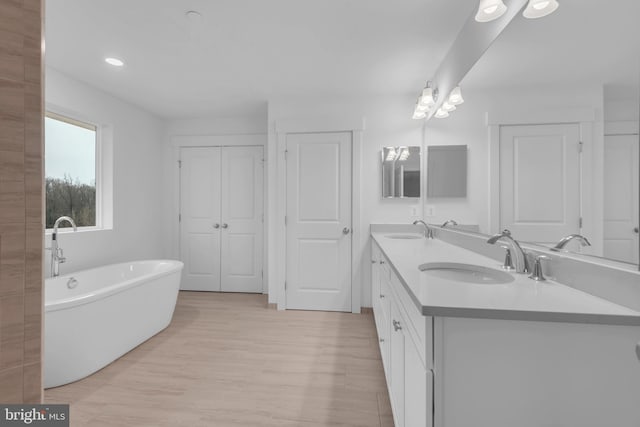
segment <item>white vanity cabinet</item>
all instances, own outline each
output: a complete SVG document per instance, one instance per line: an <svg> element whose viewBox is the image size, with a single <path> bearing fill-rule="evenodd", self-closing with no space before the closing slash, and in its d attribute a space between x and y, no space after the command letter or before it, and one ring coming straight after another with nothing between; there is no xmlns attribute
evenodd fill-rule
<svg viewBox="0 0 640 427"><path fill-rule="evenodd" d="M431 323L433 318L422 316L414 306L405 306L405 297L409 297L404 290L397 286L402 286L387 260L377 246L373 243L372 254L372 301L381 354L396 427L431 427L433 403L432 392L433 388ZM414 311L410 316L409 309ZM422 331L420 336L418 330Z"/></svg>
<svg viewBox="0 0 640 427"><path fill-rule="evenodd" d="M394 245L380 247L374 239L372 243L372 303L389 394L396 427L465 427L469 426L518 427L560 426L565 427L639 427L640 421L640 327L636 325L598 323L600 315L571 322L531 319L531 312L512 313L496 310L477 311L474 316L459 316L460 309L479 293L465 293L459 306L435 307L445 314L422 315L426 300L417 303L411 289L417 289L415 276L411 276L412 255L393 252ZM561 292L560 285L534 285L530 289L537 292ZM422 255L415 260L415 265L438 256L435 252L430 257ZM421 288L419 297L436 298ZM385 252L390 255L395 264L386 257ZM431 246L442 244L430 241Z"/></svg>

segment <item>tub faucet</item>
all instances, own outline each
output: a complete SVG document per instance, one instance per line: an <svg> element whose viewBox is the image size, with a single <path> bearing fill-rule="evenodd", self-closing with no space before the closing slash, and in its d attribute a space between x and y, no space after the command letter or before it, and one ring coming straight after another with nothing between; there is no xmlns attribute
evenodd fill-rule
<svg viewBox="0 0 640 427"><path fill-rule="evenodd" d="M66 216L62 216L55 221L51 238L51 248L45 248L51 250L51 273L53 278L59 276L59 265L67 261L63 254L63 250L58 245L57 237L59 224L64 221L69 222L75 231L77 231L77 227L74 221L71 217Z"/></svg>
<svg viewBox="0 0 640 427"><path fill-rule="evenodd" d="M525 273L529 272L529 269L526 254L517 241L512 238L509 230L505 229L499 234L493 236L486 241L490 244L494 244L501 239L505 243L510 246L510 253L513 255L515 271L518 273Z"/></svg>
<svg viewBox="0 0 640 427"><path fill-rule="evenodd" d="M433 239L433 231L431 228L425 221L421 220L415 220L412 225L416 225L420 224L424 226L425 230L424 236L428 239Z"/></svg>
<svg viewBox="0 0 640 427"><path fill-rule="evenodd" d="M459 224L455 221L456 220L450 219L446 221L441 225L441 228L444 228L449 225L456 226Z"/></svg>
<svg viewBox="0 0 640 427"><path fill-rule="evenodd" d="M582 247L591 246L591 244L587 238L581 235L577 234L572 234L565 237L558 242L551 250L556 251L561 251L565 246L567 244L574 239L579 240Z"/></svg>

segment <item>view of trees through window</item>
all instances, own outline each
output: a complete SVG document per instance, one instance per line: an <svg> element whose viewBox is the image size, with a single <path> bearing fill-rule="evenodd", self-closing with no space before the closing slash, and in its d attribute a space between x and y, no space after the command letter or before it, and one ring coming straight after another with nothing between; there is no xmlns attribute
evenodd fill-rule
<svg viewBox="0 0 640 427"><path fill-rule="evenodd" d="M97 131L95 126L53 114L47 114L45 121L45 177L46 211L45 216L46 228L52 228L56 219L62 216L71 216L78 226L96 226L96 141ZM70 225L63 223L60 227Z"/></svg>

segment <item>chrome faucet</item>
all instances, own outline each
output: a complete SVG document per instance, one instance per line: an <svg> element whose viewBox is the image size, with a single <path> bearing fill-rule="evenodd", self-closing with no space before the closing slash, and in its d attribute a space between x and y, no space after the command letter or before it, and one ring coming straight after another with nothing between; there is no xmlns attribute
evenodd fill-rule
<svg viewBox="0 0 640 427"><path fill-rule="evenodd" d="M421 220L415 220L412 225L416 225L420 224L424 226L425 230L424 236L429 239L433 239L433 231L431 228L425 221Z"/></svg>
<svg viewBox="0 0 640 427"><path fill-rule="evenodd" d="M455 220L451 219L446 221L441 225L441 228L445 228L448 224L449 225L457 226L458 224Z"/></svg>
<svg viewBox="0 0 640 427"><path fill-rule="evenodd" d="M529 268L526 254L517 241L512 238L509 230L505 229L499 234L493 236L486 241L490 244L494 244L498 241L501 240L510 246L510 253L513 255L515 271L518 273L525 273L529 272Z"/></svg>
<svg viewBox="0 0 640 427"><path fill-rule="evenodd" d="M567 244L574 239L579 240L582 247L591 246L591 244L587 238L581 235L577 234L572 234L565 237L558 242L551 250L558 251L562 250L565 246Z"/></svg>
<svg viewBox="0 0 640 427"><path fill-rule="evenodd" d="M69 222L75 231L77 231L77 227L74 221L71 217L66 216L62 216L55 221L51 238L51 247L46 249L51 249L51 273L53 278L59 276L59 265L67 261L63 254L63 250L58 245L57 237L59 224L64 221Z"/></svg>

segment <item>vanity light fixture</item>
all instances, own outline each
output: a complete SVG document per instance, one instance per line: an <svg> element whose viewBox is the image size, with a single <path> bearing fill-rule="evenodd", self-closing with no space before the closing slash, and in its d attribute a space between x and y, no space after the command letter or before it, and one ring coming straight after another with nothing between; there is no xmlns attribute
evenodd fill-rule
<svg viewBox="0 0 640 427"><path fill-rule="evenodd" d="M460 87L458 86L453 89L448 98L448 103L455 106L459 105L465 102L462 96Z"/></svg>
<svg viewBox="0 0 640 427"><path fill-rule="evenodd" d="M406 161L408 158L410 153L408 147L401 147L400 146L401 150L397 159L399 161Z"/></svg>
<svg viewBox="0 0 640 427"><path fill-rule="evenodd" d="M445 118L449 117L449 112L444 110L441 108L439 108L436 112L434 116L437 118Z"/></svg>
<svg viewBox="0 0 640 427"><path fill-rule="evenodd" d="M524 18L534 19L543 17L548 15L554 12L559 6L558 1L556 0L529 0L528 4L523 13Z"/></svg>
<svg viewBox="0 0 640 427"><path fill-rule="evenodd" d="M499 18L506 12L507 8L502 0L480 0L478 11L474 19L478 22L489 22Z"/></svg>
<svg viewBox="0 0 640 427"><path fill-rule="evenodd" d="M117 58L111 57L107 57L106 59L105 57L105 62L113 66L118 67L122 67L124 66L124 62L121 60Z"/></svg>

